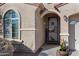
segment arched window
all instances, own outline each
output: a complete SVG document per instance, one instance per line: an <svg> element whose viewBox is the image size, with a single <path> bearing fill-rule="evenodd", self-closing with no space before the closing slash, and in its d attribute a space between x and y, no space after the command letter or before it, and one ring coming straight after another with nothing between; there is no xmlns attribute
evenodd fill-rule
<svg viewBox="0 0 79 59"><path fill-rule="evenodd" d="M18 14L13 10L8 10L5 14L3 19L4 27L4 38L5 38L18 39L19 37L19 27L20 27L19 23L20 19Z"/></svg>

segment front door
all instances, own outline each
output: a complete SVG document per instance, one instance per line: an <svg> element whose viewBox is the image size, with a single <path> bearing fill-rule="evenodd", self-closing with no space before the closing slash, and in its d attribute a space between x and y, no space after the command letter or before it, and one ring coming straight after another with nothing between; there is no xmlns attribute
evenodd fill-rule
<svg viewBox="0 0 79 59"><path fill-rule="evenodd" d="M59 39L58 38L58 22L57 18L53 18L52 17L48 18L48 34L47 43L58 43Z"/></svg>
<svg viewBox="0 0 79 59"><path fill-rule="evenodd" d="M69 35L70 33L69 40L69 46L71 50L79 50L79 20L72 20L68 23L70 23L69 30Z"/></svg>

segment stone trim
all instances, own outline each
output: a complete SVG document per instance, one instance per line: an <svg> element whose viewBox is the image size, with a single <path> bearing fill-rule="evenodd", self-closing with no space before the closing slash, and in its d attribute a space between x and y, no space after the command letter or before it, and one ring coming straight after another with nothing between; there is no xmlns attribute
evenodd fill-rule
<svg viewBox="0 0 79 59"><path fill-rule="evenodd" d="M38 29L33 28L22 28L19 30L24 31L34 31Z"/></svg>
<svg viewBox="0 0 79 59"><path fill-rule="evenodd" d="M61 36L69 36L69 33L60 33Z"/></svg>
<svg viewBox="0 0 79 59"><path fill-rule="evenodd" d="M24 40L16 39L8 39L4 38L7 40L12 41L10 42L15 41L20 43ZM18 44L17 42L16 44Z"/></svg>

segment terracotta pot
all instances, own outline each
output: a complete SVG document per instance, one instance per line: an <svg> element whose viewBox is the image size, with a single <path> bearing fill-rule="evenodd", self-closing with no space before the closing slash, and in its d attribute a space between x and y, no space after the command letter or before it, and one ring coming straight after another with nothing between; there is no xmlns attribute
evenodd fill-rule
<svg viewBox="0 0 79 59"><path fill-rule="evenodd" d="M57 51L56 54L58 56L66 56L67 54L67 52L65 51Z"/></svg>
<svg viewBox="0 0 79 59"><path fill-rule="evenodd" d="M59 51L59 53L61 56L65 56L66 55L66 51Z"/></svg>

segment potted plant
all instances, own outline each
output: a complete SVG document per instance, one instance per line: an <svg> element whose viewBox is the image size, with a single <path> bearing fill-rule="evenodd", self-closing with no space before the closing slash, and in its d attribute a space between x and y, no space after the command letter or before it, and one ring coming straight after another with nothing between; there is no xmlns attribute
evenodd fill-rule
<svg viewBox="0 0 79 59"><path fill-rule="evenodd" d="M60 44L60 49L56 51L58 52L55 54L62 56L66 56L67 54L67 53L66 49L67 51L66 47L64 39L63 39Z"/></svg>

